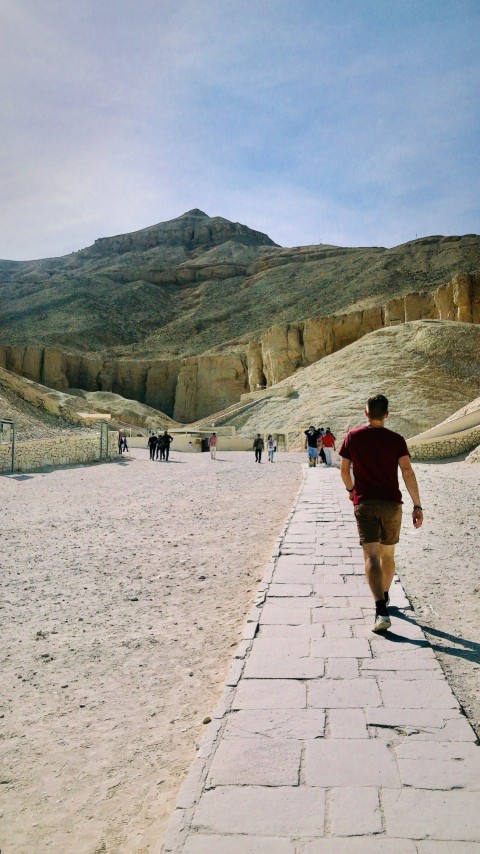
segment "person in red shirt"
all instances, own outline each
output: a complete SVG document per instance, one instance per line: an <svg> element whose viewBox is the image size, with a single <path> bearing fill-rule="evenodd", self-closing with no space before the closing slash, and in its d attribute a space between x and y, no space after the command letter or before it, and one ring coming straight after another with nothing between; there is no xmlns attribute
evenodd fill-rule
<svg viewBox="0 0 480 854"><path fill-rule="evenodd" d="M399 539L402 515L402 496L399 488L398 466L413 503L412 521L415 528L419 528L424 520L417 481L411 465L408 448L403 436L385 428L385 421L388 416L388 400L383 394L368 398L365 413L369 424L349 430L339 450L341 458L341 476L354 506L354 511L364 556L366 577L375 601L376 612L373 632L384 632L392 625L387 607L389 600L389 590L395 571L394 551Z"/></svg>
<svg viewBox="0 0 480 854"><path fill-rule="evenodd" d="M331 451L335 449L335 436L331 432L329 427L327 427L325 432L322 437L322 448L324 452L325 456L325 461L327 466L331 466L332 462Z"/></svg>

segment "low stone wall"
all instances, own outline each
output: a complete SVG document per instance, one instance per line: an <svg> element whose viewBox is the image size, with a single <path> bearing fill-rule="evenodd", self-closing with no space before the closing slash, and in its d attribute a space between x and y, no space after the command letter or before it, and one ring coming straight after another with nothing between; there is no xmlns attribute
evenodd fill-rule
<svg viewBox="0 0 480 854"><path fill-rule="evenodd" d="M417 444L406 440L413 460L434 460L457 456L470 451L480 444L480 426L473 429L457 434L453 434L436 439Z"/></svg>
<svg viewBox="0 0 480 854"><path fill-rule="evenodd" d="M88 433L70 434L60 435L56 437L34 440L16 441L15 448L14 471L22 472L37 470L47 467L95 462L100 460L100 432L93 431ZM0 472L9 472L11 468L11 444L1 444L0 449ZM110 459L118 457L117 433L109 432L109 440L108 457L104 446L101 459Z"/></svg>

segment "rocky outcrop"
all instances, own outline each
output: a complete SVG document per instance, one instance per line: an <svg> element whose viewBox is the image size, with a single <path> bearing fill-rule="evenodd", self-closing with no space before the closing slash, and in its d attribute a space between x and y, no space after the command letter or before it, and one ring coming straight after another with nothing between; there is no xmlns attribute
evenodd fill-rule
<svg viewBox="0 0 480 854"><path fill-rule="evenodd" d="M227 407L240 399L240 395L248 390L248 378L246 358L243 354L233 353L200 356L182 360L176 388L175 406L173 414L174 419L181 422L192 422Z"/></svg>
<svg viewBox="0 0 480 854"><path fill-rule="evenodd" d="M262 366L259 362L258 347L250 344L248 352L248 373L257 376L262 371L266 378L268 385L272 385L292 375L298 368L310 365L327 355L337 351L367 334L380 328L422 319L455 320L453 321L480 323L480 273L470 273L455 276L452 281L432 292L412 292L402 297L390 300L385 305L360 311L326 317L315 317L293 324L278 324L270 328L261 336L260 343Z"/></svg>
<svg viewBox="0 0 480 854"><path fill-rule="evenodd" d="M343 348L369 333L386 326L392 326L413 320L449 320L480 324L480 274L458 274L446 285L432 292L411 293L380 306L330 317L315 317L294 323L276 324L265 331L258 339L250 341L244 352L226 352L174 360L150 359L136 359L104 360L90 356L65 353L55 348L43 348L6 346L0 347L0 365L15 373L60 391L79 388L89 391L109 391L154 407L181 422L191 422L236 403L244 392L256 390L258 386L271 386L292 375L299 369Z"/></svg>
<svg viewBox="0 0 480 854"><path fill-rule="evenodd" d="M120 254L131 251L142 251L166 244L170 246L181 245L190 250L199 247L212 247L233 239L238 239L250 246L277 246L267 235L249 228L239 223L233 223L221 217L212 218L198 209L194 209L173 220L166 222L135 232L96 240L94 246L89 250L101 255Z"/></svg>

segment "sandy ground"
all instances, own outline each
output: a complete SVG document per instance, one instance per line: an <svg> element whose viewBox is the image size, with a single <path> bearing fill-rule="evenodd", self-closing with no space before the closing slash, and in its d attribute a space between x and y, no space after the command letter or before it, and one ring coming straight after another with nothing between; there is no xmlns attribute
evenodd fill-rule
<svg viewBox="0 0 480 854"><path fill-rule="evenodd" d="M180 782L191 763L205 728L202 722L216 707L241 630L274 543L302 481L301 456L281 454L274 464L255 464L253 453L220 453L214 463L208 454L172 454L170 463L150 462L147 451L138 450L132 461L1 478L2 504L0 555L3 580L0 721L2 736L0 781L0 848L3 854L122 852L160 852L162 837Z"/></svg>
<svg viewBox="0 0 480 854"><path fill-rule="evenodd" d="M409 513L411 501L406 499L401 542L397 554L397 569L405 589L417 613L417 617L436 653L451 686L480 739L480 465L456 461L439 463L413 463L419 484L425 524L417 532L413 529Z"/></svg>
<svg viewBox="0 0 480 854"><path fill-rule="evenodd" d="M276 465L255 465L252 454L221 454L214 464L207 455L175 455L168 465L148 461L146 452L136 450L133 461L2 478L3 506L0 551L4 578L1 721L6 738L2 747L0 842L2 854L74 854L158 852L179 784L192 760L203 729L202 721L216 706L242 626L273 544L300 484L302 455L278 455ZM459 699L479 732L480 728L480 675L478 629L480 624L479 569L480 467L459 462L415 465L425 511L424 528L414 532L406 512L397 563L398 572Z"/></svg>

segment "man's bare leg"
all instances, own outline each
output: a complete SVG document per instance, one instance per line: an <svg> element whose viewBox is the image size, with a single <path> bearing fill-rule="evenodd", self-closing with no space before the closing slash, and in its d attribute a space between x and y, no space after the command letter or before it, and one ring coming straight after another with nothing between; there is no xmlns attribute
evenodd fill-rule
<svg viewBox="0 0 480 854"><path fill-rule="evenodd" d="M383 593L388 592L392 583L395 572L395 559L394 555L395 549L395 545L385 545L381 544L380 559L382 577Z"/></svg>
<svg viewBox="0 0 480 854"><path fill-rule="evenodd" d="M366 577L375 602L384 599L383 576L381 558L383 546L379 542L363 544Z"/></svg>
<svg viewBox="0 0 480 854"><path fill-rule="evenodd" d="M385 578L383 573L382 561L384 545L378 543L373 543L363 544L366 577L375 602L375 622L372 627L372 631L377 632L383 632L390 628L391 623L384 597L385 591L385 581L387 581L392 569L393 559L393 555L390 550L387 554L387 559L385 569Z"/></svg>

